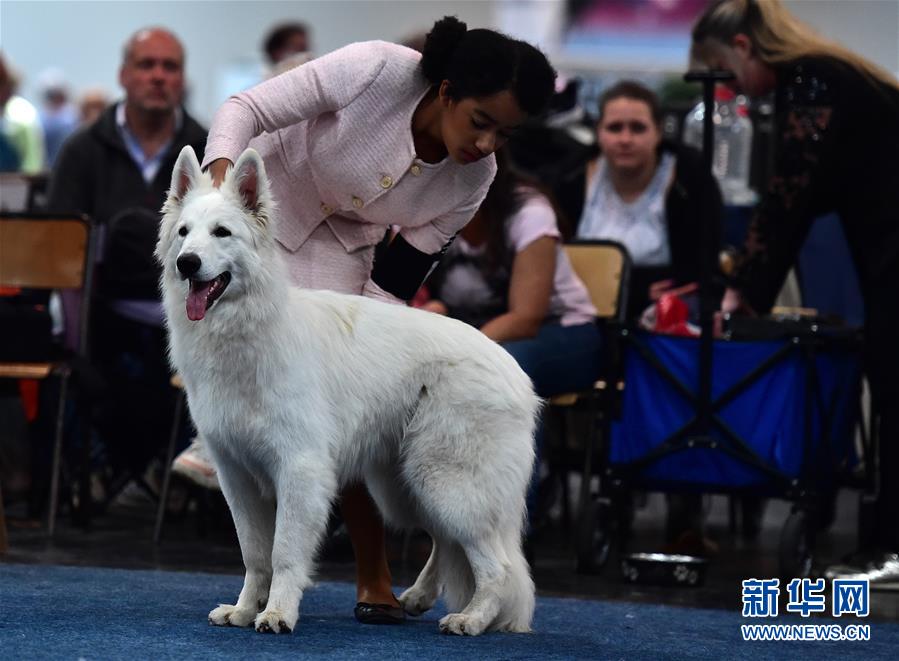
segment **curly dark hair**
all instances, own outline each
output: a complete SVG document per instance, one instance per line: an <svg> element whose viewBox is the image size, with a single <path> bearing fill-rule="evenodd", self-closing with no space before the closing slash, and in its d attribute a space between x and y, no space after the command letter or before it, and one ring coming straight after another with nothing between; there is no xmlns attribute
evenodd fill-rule
<svg viewBox="0 0 899 661"><path fill-rule="evenodd" d="M449 95L455 99L487 96L506 90L510 90L523 111L532 116L540 115L546 108L554 92L556 73L543 53L530 44L489 29L468 29L465 23L454 17L448 16L436 22L426 37L422 53L422 70L427 80L434 85L439 85L446 79L449 83Z"/></svg>

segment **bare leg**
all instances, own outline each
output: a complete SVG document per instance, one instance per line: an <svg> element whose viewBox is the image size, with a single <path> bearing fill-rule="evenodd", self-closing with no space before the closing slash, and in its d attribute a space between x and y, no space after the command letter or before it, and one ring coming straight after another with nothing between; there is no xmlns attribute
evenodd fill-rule
<svg viewBox="0 0 899 661"><path fill-rule="evenodd" d="M351 540L356 562L357 601L373 604L387 604L398 607L400 606L392 591L392 579L386 557L384 526L381 517L364 484L359 483L348 487L341 493L341 512Z"/></svg>

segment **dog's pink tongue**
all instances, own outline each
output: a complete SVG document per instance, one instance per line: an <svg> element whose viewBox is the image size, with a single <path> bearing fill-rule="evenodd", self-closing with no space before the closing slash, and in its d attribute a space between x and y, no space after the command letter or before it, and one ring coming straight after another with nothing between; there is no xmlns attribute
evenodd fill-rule
<svg viewBox="0 0 899 661"><path fill-rule="evenodd" d="M192 281L186 301L186 310L188 318L193 321L198 321L203 319L205 315L207 296L212 285L212 281L206 282L202 282Z"/></svg>

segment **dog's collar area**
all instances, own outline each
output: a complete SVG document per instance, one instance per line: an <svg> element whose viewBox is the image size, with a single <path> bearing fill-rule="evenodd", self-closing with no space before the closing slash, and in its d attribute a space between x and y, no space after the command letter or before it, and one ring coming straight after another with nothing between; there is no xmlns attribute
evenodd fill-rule
<svg viewBox="0 0 899 661"><path fill-rule="evenodd" d="M206 312L224 292L231 280L231 273L225 272L210 281L202 281L193 279L189 279L190 287L186 302L186 309L188 318L193 321L198 321L204 318Z"/></svg>

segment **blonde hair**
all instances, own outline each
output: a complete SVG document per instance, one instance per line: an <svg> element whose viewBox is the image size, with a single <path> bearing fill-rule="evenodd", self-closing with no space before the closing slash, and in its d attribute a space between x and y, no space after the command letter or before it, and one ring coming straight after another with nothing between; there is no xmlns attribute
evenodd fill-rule
<svg viewBox="0 0 899 661"><path fill-rule="evenodd" d="M793 61L801 58L826 56L842 61L869 78L899 89L899 84L889 72L833 41L825 38L793 15L777 0L718 0L710 5L696 23L692 32L691 60L704 60L709 39L728 44L734 35L743 33L749 37L760 60L770 66Z"/></svg>

